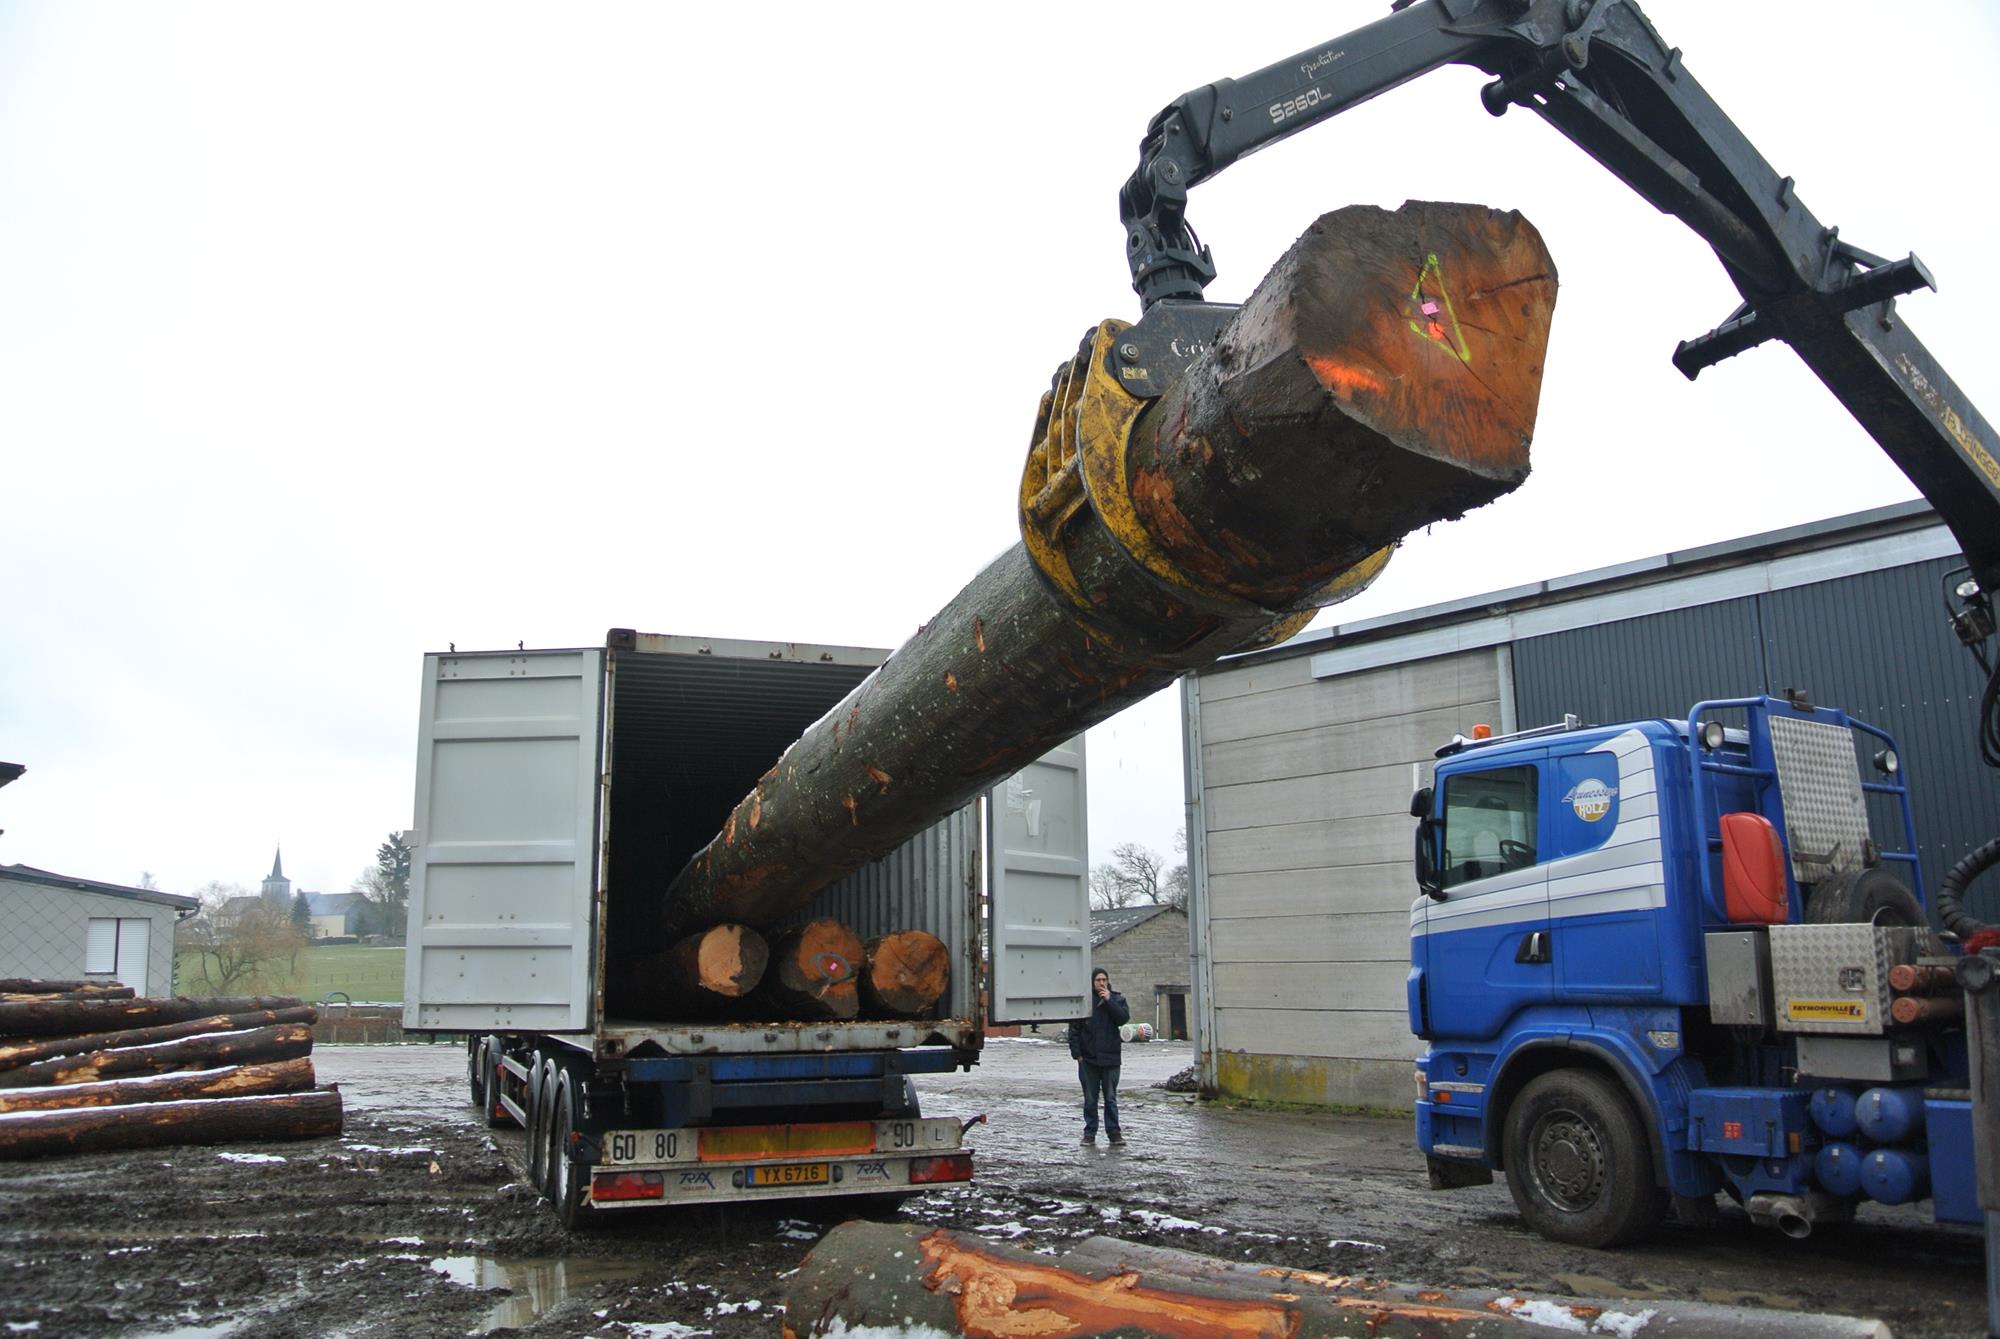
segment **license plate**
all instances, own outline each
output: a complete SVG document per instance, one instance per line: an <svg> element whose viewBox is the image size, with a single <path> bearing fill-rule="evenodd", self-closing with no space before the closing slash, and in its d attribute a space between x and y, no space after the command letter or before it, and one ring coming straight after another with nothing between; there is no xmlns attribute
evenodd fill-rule
<svg viewBox="0 0 2000 1339"><path fill-rule="evenodd" d="M748 1184L753 1187L795 1186L828 1183L830 1164L822 1162L771 1166L758 1166L748 1169Z"/></svg>

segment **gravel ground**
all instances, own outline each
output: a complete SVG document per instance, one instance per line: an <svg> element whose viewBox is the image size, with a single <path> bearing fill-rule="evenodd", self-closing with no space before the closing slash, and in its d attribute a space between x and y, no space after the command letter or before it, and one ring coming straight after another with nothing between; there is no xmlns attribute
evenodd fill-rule
<svg viewBox="0 0 2000 1339"><path fill-rule="evenodd" d="M628 1215L597 1230L569 1234L522 1183L520 1134L485 1130L466 1103L462 1051L453 1046L319 1047L321 1080L339 1083L349 1106L339 1140L91 1155L0 1166L0 1336L417 1336L512 1332L553 1336L773 1335L786 1275L828 1227L853 1213L842 1201L798 1201ZM1642 1300L1668 1298L1877 1316L1909 1336L1974 1335L1983 1329L1984 1285L1979 1238L1906 1211L1865 1211L1859 1224L1798 1243L1753 1228L1734 1210L1703 1228L1670 1225L1648 1244L1611 1253L1553 1246L1522 1230L1503 1187L1430 1193L1404 1119L1228 1107L1152 1087L1190 1063L1184 1043L1129 1046L1123 1083L1127 1146L1080 1146L1074 1068L1062 1046L1027 1039L994 1041L976 1070L921 1081L927 1115L990 1115L968 1138L980 1157L978 1180L882 1211L1041 1248L1102 1234L1214 1255L1425 1284Z"/></svg>

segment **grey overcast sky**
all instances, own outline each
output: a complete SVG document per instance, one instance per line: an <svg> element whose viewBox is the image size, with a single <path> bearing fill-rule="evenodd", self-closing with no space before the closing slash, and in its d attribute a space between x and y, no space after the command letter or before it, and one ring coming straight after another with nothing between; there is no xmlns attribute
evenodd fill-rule
<svg viewBox="0 0 2000 1339"><path fill-rule="evenodd" d="M0 757L30 770L0 794L0 861L186 891L211 878L255 884L278 842L299 886L342 891L411 815L420 658L427 649L595 644L609 628L894 647L1015 536L1016 481L1038 395L1087 326L1135 315L1114 202L1149 117L1183 90L1256 69L1382 16L1386 4L906 6L0 3ZM1245 161L1196 192L1191 216L1222 266L1212 297L1239 300L1317 214L1347 204L1452 199L1520 209L1543 231L1562 276L1531 481L1513 497L1407 543L1378 586L1337 613L1356 618L1914 497L1914 490L1784 347L1767 346L1685 383L1667 356L1729 313L1735 297L1714 257L1530 114L1485 115L1476 71L1444 70ZM1994 159L2000 11L1987 3L1652 1L1652 21L1810 208L1863 248L1924 259L1943 291L1904 299L1901 312L1977 403L2000 415L1989 322L1997 310ZM1128 838L1169 853L1182 808L1177 695L1169 692L1092 733L1091 840L1097 859Z"/></svg>

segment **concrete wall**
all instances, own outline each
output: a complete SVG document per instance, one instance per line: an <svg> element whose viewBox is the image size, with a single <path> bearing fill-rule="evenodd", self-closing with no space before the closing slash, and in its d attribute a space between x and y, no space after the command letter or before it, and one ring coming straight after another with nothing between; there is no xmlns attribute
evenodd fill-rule
<svg viewBox="0 0 2000 1339"><path fill-rule="evenodd" d="M1430 781L1434 749L1480 722L1502 729L1500 651L1486 649L1315 680L1308 654L1226 665L1185 682L1200 784L1191 830L1201 831L1190 861L1207 919L1193 928L1207 956L1201 1015L1204 1080L1225 1094L1267 1100L1406 1108L1411 1104L1411 1063L1422 1045L1408 1030L1405 984L1409 966L1408 912L1413 898L1411 793Z"/></svg>
<svg viewBox="0 0 2000 1339"><path fill-rule="evenodd" d="M1152 1022L1159 1037L1169 1036L1169 993L1188 994L1190 978L1190 927L1186 912L1170 909L1154 915L1136 927L1091 950L1092 969L1104 968L1109 974L1114 987L1125 996L1133 1022Z"/></svg>
<svg viewBox="0 0 2000 1339"><path fill-rule="evenodd" d="M93 917L142 918L151 921L146 983L126 982L147 995L173 995L173 960L176 911L171 907L125 897L13 880L0 874L0 977L85 978L87 923ZM91 978L112 981L108 974Z"/></svg>

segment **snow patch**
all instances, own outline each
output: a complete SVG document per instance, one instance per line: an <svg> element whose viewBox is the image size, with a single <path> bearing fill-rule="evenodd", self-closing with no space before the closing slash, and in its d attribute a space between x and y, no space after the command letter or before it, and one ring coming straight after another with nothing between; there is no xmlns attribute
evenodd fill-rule
<svg viewBox="0 0 2000 1339"><path fill-rule="evenodd" d="M957 1335L926 1325L915 1324L907 1318L902 1326L880 1326L866 1325L849 1328L842 1319L836 1317L829 1326L814 1332L815 1339L957 1339Z"/></svg>
<svg viewBox="0 0 2000 1339"><path fill-rule="evenodd" d="M28 1321L26 1322L5 1322L6 1329L11 1333L31 1333L40 1329L40 1321Z"/></svg>
<svg viewBox="0 0 2000 1339"><path fill-rule="evenodd" d="M1226 1230L1171 1215L1143 1209L1128 1210L1130 1216L1145 1226L1156 1230L1198 1232L1216 1235L1226 1235Z"/></svg>
<svg viewBox="0 0 2000 1339"><path fill-rule="evenodd" d="M761 1310L763 1303L758 1299L750 1299L740 1303L730 1302L718 1302L711 1310L712 1314L727 1315L734 1315L740 1311L753 1313Z"/></svg>
<svg viewBox="0 0 2000 1339"><path fill-rule="evenodd" d="M1600 1332L1615 1336L1619 1339L1631 1339L1647 1326L1657 1314L1656 1309L1650 1308L1637 1313L1605 1312L1599 1316L1593 1328Z"/></svg>
<svg viewBox="0 0 2000 1339"><path fill-rule="evenodd" d="M287 1161L286 1156L256 1153L222 1152L217 1155L220 1160L246 1164L266 1164L283 1163Z"/></svg>
<svg viewBox="0 0 2000 1339"><path fill-rule="evenodd" d="M1385 1251L1386 1247L1380 1244L1354 1239L1334 1239L1329 1242L1329 1249L1337 1249L1348 1247L1374 1251Z"/></svg>
<svg viewBox="0 0 2000 1339"><path fill-rule="evenodd" d="M1545 1301L1521 1299L1504 1296L1495 1300L1493 1305L1512 1318L1567 1332L1587 1333L1588 1327L1566 1307Z"/></svg>
<svg viewBox="0 0 2000 1339"><path fill-rule="evenodd" d="M619 1322L629 1334L640 1339L692 1339L696 1336L713 1335L713 1330L697 1328L676 1322L641 1323Z"/></svg>

